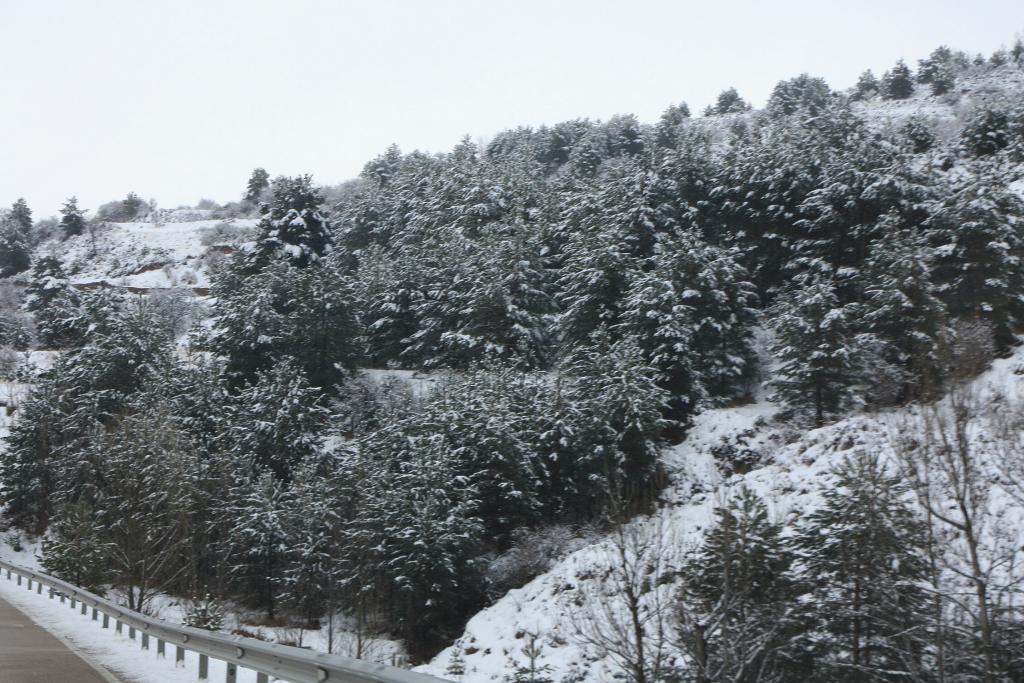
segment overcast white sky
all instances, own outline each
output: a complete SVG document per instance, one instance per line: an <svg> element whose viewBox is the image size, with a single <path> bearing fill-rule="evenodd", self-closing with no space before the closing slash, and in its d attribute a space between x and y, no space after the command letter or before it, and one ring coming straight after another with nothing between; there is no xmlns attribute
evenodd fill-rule
<svg viewBox="0 0 1024 683"><path fill-rule="evenodd" d="M987 55L1024 30L1024 1L1015 0L272 0L0 0L0 206L25 196L38 217L56 212L63 198L76 193L86 209L134 191L167 207L208 197L221 201L237 199L252 168L263 165L273 175L310 172L321 183L335 183L358 174L364 162L394 142L404 149L445 150L465 135L484 138L507 127L630 112L652 122L669 103L686 100L696 112L729 85L760 106L778 80L806 72L825 77L834 88L847 88L866 67L880 73L901 56L913 65L940 43Z"/></svg>

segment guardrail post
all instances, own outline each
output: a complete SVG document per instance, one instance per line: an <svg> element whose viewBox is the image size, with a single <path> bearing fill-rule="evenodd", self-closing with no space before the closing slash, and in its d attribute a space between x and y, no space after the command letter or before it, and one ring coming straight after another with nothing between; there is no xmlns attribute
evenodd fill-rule
<svg viewBox="0 0 1024 683"><path fill-rule="evenodd" d="M209 660L207 655L203 654L199 654L199 669L198 676L199 680L208 680L208 675Z"/></svg>
<svg viewBox="0 0 1024 683"><path fill-rule="evenodd" d="M11 580L12 576L12 573L10 569L6 570L7 579L10 580Z"/></svg>
<svg viewBox="0 0 1024 683"><path fill-rule="evenodd" d="M22 583L22 578L21 574L17 574L17 585L19 585L19 587Z"/></svg>
<svg viewBox="0 0 1024 683"><path fill-rule="evenodd" d="M257 672L257 683L269 683L269 677L267 673Z"/></svg>
<svg viewBox="0 0 1024 683"><path fill-rule="evenodd" d="M66 598L65 594L62 592L60 593L59 594L59 602L64 605Z"/></svg>
<svg viewBox="0 0 1024 683"><path fill-rule="evenodd" d="M158 638L157 641L157 653L158 657L165 658L166 655L165 650L165 641Z"/></svg>
<svg viewBox="0 0 1024 683"><path fill-rule="evenodd" d="M91 617L93 621L96 621L98 617L98 611L96 607L92 607Z"/></svg>
<svg viewBox="0 0 1024 683"><path fill-rule="evenodd" d="M103 614L102 623L102 628L105 629L109 627L109 615L105 613Z"/></svg>
<svg viewBox="0 0 1024 683"><path fill-rule="evenodd" d="M120 620L116 620L115 631L119 634L123 633L123 626L121 621Z"/></svg>
<svg viewBox="0 0 1024 683"><path fill-rule="evenodd" d="M37 581L37 594L41 594L42 592L43 585L42 583Z"/></svg>
<svg viewBox="0 0 1024 683"><path fill-rule="evenodd" d="M28 586L27 587L30 592L32 589L32 579L30 578L28 578L27 582Z"/></svg>
<svg viewBox="0 0 1024 683"><path fill-rule="evenodd" d="M134 626L129 625L129 638L133 640L135 639L136 633Z"/></svg>
<svg viewBox="0 0 1024 683"><path fill-rule="evenodd" d="M75 609L77 605L76 598L72 596L71 598L70 596L70 605L71 609Z"/></svg>
<svg viewBox="0 0 1024 683"><path fill-rule="evenodd" d="M88 607L84 600L81 604L80 612L82 615L86 615Z"/></svg>
<svg viewBox="0 0 1024 683"><path fill-rule="evenodd" d="M226 664L226 677L225 679L226 683L236 683L237 679L237 666L230 662Z"/></svg>
<svg viewBox="0 0 1024 683"><path fill-rule="evenodd" d="M144 632L141 635L141 648L145 650L149 650L149 635Z"/></svg>
<svg viewBox="0 0 1024 683"><path fill-rule="evenodd" d="M185 648L179 645L176 646L175 665L176 667L180 666L184 667L185 657Z"/></svg>

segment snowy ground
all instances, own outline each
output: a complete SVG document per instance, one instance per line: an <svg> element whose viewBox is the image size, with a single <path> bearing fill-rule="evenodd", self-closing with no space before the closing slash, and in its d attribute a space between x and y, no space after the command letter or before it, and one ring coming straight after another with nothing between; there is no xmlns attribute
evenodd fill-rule
<svg viewBox="0 0 1024 683"><path fill-rule="evenodd" d="M111 223L94 236L87 233L62 242L52 241L40 246L41 251L54 253L60 258L72 281L77 284L105 283L121 287L155 288L187 287L204 288L209 287L208 268L210 261L217 257L219 248L231 245L232 239L217 240L207 246L203 244L203 234L224 223L240 230L251 229L256 223L256 219L234 219L229 221L212 220L159 224L141 222L129 223Z"/></svg>

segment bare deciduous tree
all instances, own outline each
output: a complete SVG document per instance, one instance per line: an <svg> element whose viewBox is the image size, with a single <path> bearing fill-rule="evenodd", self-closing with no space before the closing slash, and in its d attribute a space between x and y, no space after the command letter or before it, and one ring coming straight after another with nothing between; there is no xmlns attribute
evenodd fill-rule
<svg viewBox="0 0 1024 683"><path fill-rule="evenodd" d="M673 546L660 516L654 519L618 524L609 537L610 550L607 560L599 575L599 584L596 591L582 598L584 602L573 625L578 640L601 656L609 658L619 666L630 683L654 683L661 680L666 668L669 652L671 610L667 582L672 573L671 551Z"/></svg>
<svg viewBox="0 0 1024 683"><path fill-rule="evenodd" d="M969 386L960 386L953 389L944 401L921 407L899 427L893 441L897 461L934 527L938 559L948 577L941 589L941 598L956 614L955 619L942 617L941 626L959 632L953 639L961 643L977 642L973 656L979 661L982 678L987 683L1003 680L999 654L999 636L994 617L1001 603L1018 590L1018 578L1013 576L1013 566L1018 562L1021 549L1019 530L1001 528L996 524L999 501L992 499L995 493L991 474L1004 451L989 421L982 418L981 403L977 390Z"/></svg>

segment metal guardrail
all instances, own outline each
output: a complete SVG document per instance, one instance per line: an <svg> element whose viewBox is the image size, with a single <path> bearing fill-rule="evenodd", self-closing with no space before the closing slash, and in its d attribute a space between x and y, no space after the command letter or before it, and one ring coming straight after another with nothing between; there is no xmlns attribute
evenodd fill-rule
<svg viewBox="0 0 1024 683"><path fill-rule="evenodd" d="M166 656L166 644L175 645L175 665L184 665L185 651L193 651L199 654L199 680L208 680L208 658L227 662L226 683L235 683L239 667L257 672L258 683L269 683L269 676L291 683L317 683L325 681L348 683L444 683L443 679L385 665L266 642L248 637L235 636L174 624L130 610L59 579L0 560L0 571L5 571L7 580L27 581L28 589L41 594L45 585L51 598L69 599L73 610L80 605L82 615L92 608L92 620L98 621L102 614L102 628L108 628L110 620L114 620L119 634L127 624L131 639L139 632L142 648L149 649L151 639L155 639L158 656Z"/></svg>

